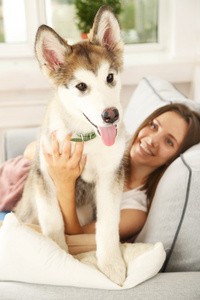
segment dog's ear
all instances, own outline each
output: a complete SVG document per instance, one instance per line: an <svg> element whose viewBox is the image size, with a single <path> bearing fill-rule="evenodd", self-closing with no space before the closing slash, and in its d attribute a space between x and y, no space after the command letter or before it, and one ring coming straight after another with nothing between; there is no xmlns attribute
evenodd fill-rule
<svg viewBox="0 0 200 300"><path fill-rule="evenodd" d="M53 29L48 26L44 25L41 25L38 30L36 35L35 46L35 53L38 60L41 68L44 73L48 76L52 73L56 73L60 68L64 64L66 55L68 55L72 52L71 48L67 43L67 42L60 37Z"/></svg>
<svg viewBox="0 0 200 300"><path fill-rule="evenodd" d="M111 9L109 7L105 6L101 6L96 15L94 21L93 26L88 35L88 38L91 43L105 47L108 50L123 50L123 43L121 38L120 27L119 23L115 15Z"/></svg>

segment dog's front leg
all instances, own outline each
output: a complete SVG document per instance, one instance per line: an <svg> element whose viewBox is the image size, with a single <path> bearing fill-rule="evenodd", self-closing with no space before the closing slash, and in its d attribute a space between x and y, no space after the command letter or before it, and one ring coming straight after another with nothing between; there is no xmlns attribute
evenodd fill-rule
<svg viewBox="0 0 200 300"><path fill-rule="evenodd" d="M68 247L66 243L64 232L64 223L61 211L57 200L55 187L51 179L47 177L47 178L43 177L41 173L37 178L38 183L37 186L38 187L35 191L35 198L37 203L38 211L38 218L43 234L49 237L53 240L63 249L68 252Z"/></svg>
<svg viewBox="0 0 200 300"><path fill-rule="evenodd" d="M126 268L125 263L122 257L119 241L119 229L120 209L120 205L122 190L122 184L115 185L113 181L114 176L108 176L112 178L110 179L105 175L98 183L96 188L97 212L96 234L97 250L97 256L98 266L101 271L114 282L122 286L125 279L126 273Z"/></svg>

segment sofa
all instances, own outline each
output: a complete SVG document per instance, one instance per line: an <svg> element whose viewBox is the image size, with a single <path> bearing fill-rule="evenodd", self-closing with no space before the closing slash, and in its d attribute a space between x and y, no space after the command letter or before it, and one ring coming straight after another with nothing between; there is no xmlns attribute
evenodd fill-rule
<svg viewBox="0 0 200 300"><path fill-rule="evenodd" d="M85 299L134 299L141 300L172 299L185 299L190 300L200 299L200 210L200 144L197 144L185 152L170 165L158 185L150 210L147 220L142 230L137 237L135 243L149 243L153 244L159 241L163 243L166 254L166 259L159 273L140 284L132 288L121 290L112 290L92 288L81 288L77 286L62 286L58 284L47 284L20 282L16 280L0 280L0 300L17 299L21 300L48 299ZM159 107L170 103L177 102L183 103L200 113L200 105L182 95L171 83L161 79L149 77L142 79L131 98L124 115L124 121L128 136L132 135L141 122L152 112ZM27 144L36 138L39 128L19 129L5 131L4 147L6 160L22 154Z"/></svg>

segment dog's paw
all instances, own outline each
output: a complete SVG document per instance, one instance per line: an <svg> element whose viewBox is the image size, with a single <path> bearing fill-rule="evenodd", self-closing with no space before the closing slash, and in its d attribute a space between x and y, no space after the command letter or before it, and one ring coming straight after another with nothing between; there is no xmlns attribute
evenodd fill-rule
<svg viewBox="0 0 200 300"><path fill-rule="evenodd" d="M98 259L98 267L102 273L104 273L110 280L114 282L120 286L123 286L126 276L126 266L124 260L120 257L116 259L116 258L114 259L110 257L108 258L107 256L106 260L104 260Z"/></svg>

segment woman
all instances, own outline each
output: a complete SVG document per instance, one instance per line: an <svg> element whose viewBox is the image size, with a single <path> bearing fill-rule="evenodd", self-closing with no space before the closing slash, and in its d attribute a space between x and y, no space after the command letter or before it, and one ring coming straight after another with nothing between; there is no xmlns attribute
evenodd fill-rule
<svg viewBox="0 0 200 300"><path fill-rule="evenodd" d="M192 111L187 107L181 104L171 104L158 109L147 118L141 125L136 132L130 143L125 155L125 176L124 191L121 204L121 211L119 229L120 237L123 241L139 233L145 223L150 206L158 183L163 173L170 164L176 158L183 152L200 141L200 117L198 113ZM61 155L59 152L59 147L55 131L52 135L52 155L47 153L43 146L43 151L48 167L49 173L55 184L57 192L58 199L65 224L65 233L69 235L88 233L95 233L95 220L85 226L81 226L76 213L75 200L75 187L76 179L82 174L87 159L83 152L84 145L81 143L76 143L74 150L71 155L71 147L70 136L66 137ZM30 155L26 153L24 154L30 158Z"/></svg>

